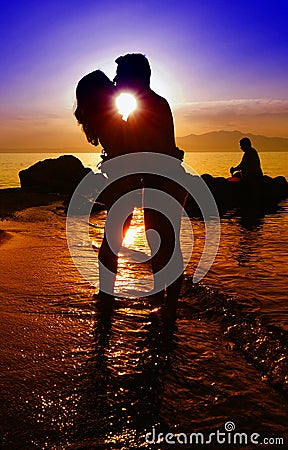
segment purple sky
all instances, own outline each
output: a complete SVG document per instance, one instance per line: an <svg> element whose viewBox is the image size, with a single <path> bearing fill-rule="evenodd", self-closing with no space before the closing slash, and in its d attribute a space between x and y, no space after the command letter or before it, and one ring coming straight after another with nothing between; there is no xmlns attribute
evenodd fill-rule
<svg viewBox="0 0 288 450"><path fill-rule="evenodd" d="M75 89L78 80L86 73L99 67L113 78L116 66L113 62L117 56L130 52L141 52L146 54L150 61L153 73L151 87L167 98L173 108L177 136L219 129L235 130L288 137L288 33L287 21L288 1L244 1L238 2L214 0L167 1L124 1L70 0L12 1L1 7L1 65L0 82L1 104L1 133L0 150L19 148L67 148L87 146L72 115Z"/></svg>

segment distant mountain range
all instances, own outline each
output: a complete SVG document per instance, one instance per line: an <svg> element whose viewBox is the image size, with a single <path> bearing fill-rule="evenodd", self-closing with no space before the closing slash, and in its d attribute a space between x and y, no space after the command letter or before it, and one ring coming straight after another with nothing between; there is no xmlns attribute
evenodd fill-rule
<svg viewBox="0 0 288 450"><path fill-rule="evenodd" d="M280 152L288 151L288 138L270 137L266 137L261 135L245 134L239 131L213 131L201 135L191 134L187 136L176 138L177 145L185 151L204 152L214 152L239 151L239 140L244 137L248 137L251 139L252 145L255 148L259 151L267 151L271 152L276 151Z"/></svg>

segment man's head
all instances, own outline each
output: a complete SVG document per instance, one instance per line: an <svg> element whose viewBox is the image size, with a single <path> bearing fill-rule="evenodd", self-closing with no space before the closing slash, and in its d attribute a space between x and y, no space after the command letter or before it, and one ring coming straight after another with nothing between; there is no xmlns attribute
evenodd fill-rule
<svg viewBox="0 0 288 450"><path fill-rule="evenodd" d="M239 143L240 143L240 147L244 152L250 149L251 149L252 145L250 139L246 137L245 137L241 139Z"/></svg>
<svg viewBox="0 0 288 450"><path fill-rule="evenodd" d="M118 64L116 75L114 81L117 87L125 89L140 90L149 88L150 86L151 69L148 60L144 54L127 54L123 56L118 57L115 62Z"/></svg>

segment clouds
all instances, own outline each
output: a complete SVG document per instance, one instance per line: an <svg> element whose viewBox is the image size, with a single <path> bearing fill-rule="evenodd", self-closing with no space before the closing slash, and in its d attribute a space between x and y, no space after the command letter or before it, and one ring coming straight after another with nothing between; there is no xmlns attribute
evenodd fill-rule
<svg viewBox="0 0 288 450"><path fill-rule="evenodd" d="M57 149L66 135L66 148L79 137L79 146L82 137L73 119L73 106L77 81L87 72L100 68L113 78L115 71L115 58L121 54L140 51L148 55L152 68L152 88L172 102L186 102L173 107L177 136L220 129L245 131L273 136L287 136L287 100L273 100L287 97L288 39L286 22L288 6L284 1L268 4L244 0L240 3L220 0L211 0L195 2L184 0L180 3L169 0L165 3L152 1L134 2L127 0L100 2L96 0L45 1L39 2L29 0L21 4L5 3L0 19L1 59L3 69L0 73L1 118L0 129L2 146L37 146L45 140ZM55 111L59 119L51 117Z"/></svg>
<svg viewBox="0 0 288 450"><path fill-rule="evenodd" d="M248 114L264 114L268 113L271 114L288 113L288 99L264 99L235 99L218 101L196 102L192 102L175 105L174 110L178 111L187 116L196 112L200 114L208 114L215 115L220 113L225 114L247 115Z"/></svg>
<svg viewBox="0 0 288 450"><path fill-rule="evenodd" d="M192 102L175 105L173 112L175 120L177 136L182 136L190 133L194 133L198 134L213 130L219 130L223 129L229 131L237 130L270 136L288 137L287 122L288 124L288 99L232 99L231 100L200 102Z"/></svg>
<svg viewBox="0 0 288 450"><path fill-rule="evenodd" d="M222 101L193 102L178 104L173 107L173 113L175 122L176 134L179 137L194 133L199 134L207 132L223 130L230 131L238 130L243 132L268 136L288 137L287 125L288 121L288 99L270 99L234 99ZM90 152L91 149L73 116L73 108L62 109L56 112L49 111L45 112L40 108L27 112L20 110L15 113L11 112L0 115L0 131L1 137L0 150L28 148L35 149L45 148L58 149L64 148L79 149Z"/></svg>

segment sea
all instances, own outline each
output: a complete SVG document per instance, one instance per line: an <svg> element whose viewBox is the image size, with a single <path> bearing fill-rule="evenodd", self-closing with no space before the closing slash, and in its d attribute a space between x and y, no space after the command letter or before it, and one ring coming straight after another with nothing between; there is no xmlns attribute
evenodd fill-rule
<svg viewBox="0 0 288 450"><path fill-rule="evenodd" d="M185 269L185 278L175 321L167 320L159 308L142 298L120 298L113 309L99 307L93 297L96 288L77 271L67 248L65 210L61 203L22 210L0 222L0 228L8 237L0 245L0 368L0 449L40 449L146 449L197 448L204 444L209 448L278 448L287 446L288 380L287 350L288 324L287 285L288 202L286 198L272 211L253 217L245 217L237 209L228 211L220 217L220 242L216 257L209 271L199 283L193 283L196 262L200 259L205 237L205 224L201 218L191 218L194 243L192 256ZM137 209L119 259L118 285L124 285L149 270L146 263L135 268L124 250L147 252L141 209ZM229 177L229 167L239 164L242 153L186 152L185 162L193 172ZM56 157L61 154L19 153L0 153L0 189L19 187L19 171L42 159ZM288 175L288 153L259 152L264 173L272 177ZM105 220L105 210L91 214L90 235L96 255L102 239ZM92 153L73 153L87 166L95 170L101 155Z"/></svg>
<svg viewBox="0 0 288 450"><path fill-rule="evenodd" d="M242 156L242 152L186 152L184 160L192 170L200 174L209 173L214 176L222 176L226 177L230 176L229 167L237 165L240 161ZM20 182L18 172L39 161L49 158L55 158L65 153L23 153L7 152L0 153L0 167L1 171L0 182L0 188L20 187ZM275 177L281 175L288 177L288 152L259 152L264 173L271 177ZM96 171L96 168L101 159L99 152L79 153L66 153L67 154L72 154L80 159L83 163L85 167L88 167Z"/></svg>

